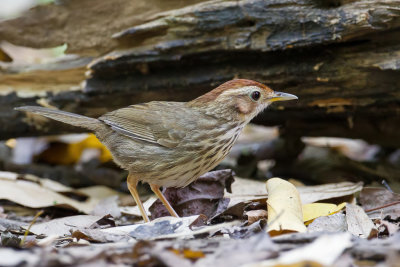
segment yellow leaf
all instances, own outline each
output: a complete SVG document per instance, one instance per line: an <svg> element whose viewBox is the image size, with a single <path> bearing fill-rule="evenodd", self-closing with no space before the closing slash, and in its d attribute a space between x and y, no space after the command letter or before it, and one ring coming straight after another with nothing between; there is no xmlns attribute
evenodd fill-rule
<svg viewBox="0 0 400 267"><path fill-rule="evenodd" d="M299 193L294 185L280 178L272 178L267 181L268 201L267 199L268 213L268 226L267 230L272 236L290 232L306 232L306 227L303 222L302 206Z"/></svg>
<svg viewBox="0 0 400 267"><path fill-rule="evenodd" d="M112 156L108 149L98 140L94 134L89 134L87 138L79 142L73 143L56 142L52 144L49 148L41 153L39 157L44 161L49 163L56 164L68 165L77 163L80 159L83 151L86 149L98 149L100 152L99 160L102 162L106 162L112 159Z"/></svg>
<svg viewBox="0 0 400 267"><path fill-rule="evenodd" d="M346 205L346 201L338 205L329 203L312 203L303 205L302 209L303 213L303 220L307 226L309 224L315 219L319 217L331 215L338 212L343 209Z"/></svg>
<svg viewBox="0 0 400 267"><path fill-rule="evenodd" d="M197 251L189 249L184 249L180 250L176 249L171 249L171 251L175 253L175 254L179 256L183 256L185 258L195 260L200 258L204 258L205 256L205 254L201 251Z"/></svg>
<svg viewBox="0 0 400 267"><path fill-rule="evenodd" d="M110 152L97 138L94 134L89 134L88 138L82 141L81 146L84 148L96 148L100 149L101 152L99 160L102 162L106 162L112 160L112 156Z"/></svg>

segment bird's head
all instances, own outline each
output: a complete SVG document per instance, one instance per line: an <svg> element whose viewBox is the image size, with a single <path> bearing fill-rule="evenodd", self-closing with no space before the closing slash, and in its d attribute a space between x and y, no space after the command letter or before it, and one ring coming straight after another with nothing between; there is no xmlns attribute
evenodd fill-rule
<svg viewBox="0 0 400 267"><path fill-rule="evenodd" d="M199 105L207 105L216 110L222 112L226 111L231 112L231 115L235 115L239 119L248 122L267 107L270 103L277 101L283 101L297 99L297 96L288 93L276 92L267 86L255 81L243 79L236 79L224 83L213 90L203 95L192 101L192 103Z"/></svg>

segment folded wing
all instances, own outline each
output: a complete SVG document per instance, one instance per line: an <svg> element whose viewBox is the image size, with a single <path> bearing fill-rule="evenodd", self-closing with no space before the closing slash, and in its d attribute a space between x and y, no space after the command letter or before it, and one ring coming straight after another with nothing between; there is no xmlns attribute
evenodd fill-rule
<svg viewBox="0 0 400 267"><path fill-rule="evenodd" d="M151 143L168 148L174 148L183 140L194 125L185 125L183 120L173 116L179 116L182 114L178 111L186 103L176 102L159 102L155 101L149 103L134 105L107 113L100 117L99 120L110 126L115 131L130 138Z"/></svg>

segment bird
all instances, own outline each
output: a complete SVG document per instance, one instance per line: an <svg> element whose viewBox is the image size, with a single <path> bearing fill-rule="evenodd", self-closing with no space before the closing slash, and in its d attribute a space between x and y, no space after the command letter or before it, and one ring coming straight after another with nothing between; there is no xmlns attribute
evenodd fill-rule
<svg viewBox="0 0 400 267"><path fill-rule="evenodd" d="M177 187L184 187L196 180L199 176L216 167L227 155L240 134L244 126L273 102L298 99L296 95L275 91L261 83L246 79L236 79L225 82L212 90L188 102L155 101L132 105L109 112L97 118L93 118L55 109L36 106L22 106L14 109L41 115L55 120L92 131L103 144L109 149L115 162L122 168L128 170L127 186L136 203L145 223L150 221L138 194L137 185L139 181L148 183L151 189L165 206L170 214L175 217L179 217L171 205L161 192L160 188Z"/></svg>

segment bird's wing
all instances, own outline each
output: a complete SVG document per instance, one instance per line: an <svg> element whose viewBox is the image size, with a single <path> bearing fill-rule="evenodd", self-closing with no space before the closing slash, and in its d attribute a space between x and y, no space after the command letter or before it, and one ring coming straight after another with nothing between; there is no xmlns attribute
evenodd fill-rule
<svg viewBox="0 0 400 267"><path fill-rule="evenodd" d="M105 114L98 119L108 125L114 130L119 133L134 139L156 144L165 147L172 148L177 146L190 130L189 126L183 124L181 119L177 116L181 115L179 111L183 107L184 103L178 102L158 102L154 101L149 103L134 105L116 110Z"/></svg>

